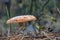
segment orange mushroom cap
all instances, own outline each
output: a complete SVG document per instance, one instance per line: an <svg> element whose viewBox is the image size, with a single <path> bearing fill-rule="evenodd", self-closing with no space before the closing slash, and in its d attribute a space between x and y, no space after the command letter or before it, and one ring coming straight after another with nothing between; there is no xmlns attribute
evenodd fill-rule
<svg viewBox="0 0 60 40"><path fill-rule="evenodd" d="M36 17L32 15L24 15L20 16L17 16L12 18L8 20L7 19L7 24L16 23L23 23L24 22L36 20Z"/></svg>

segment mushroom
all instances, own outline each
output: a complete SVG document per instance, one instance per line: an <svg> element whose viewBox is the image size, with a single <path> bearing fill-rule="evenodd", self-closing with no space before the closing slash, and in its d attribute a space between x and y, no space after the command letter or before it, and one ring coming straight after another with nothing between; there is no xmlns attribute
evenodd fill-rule
<svg viewBox="0 0 60 40"><path fill-rule="evenodd" d="M32 21L36 20L36 17L32 15L20 15L22 16L17 16L12 18L8 20L7 19L7 24L18 23L20 28L20 30L24 29L23 23L30 21Z"/></svg>

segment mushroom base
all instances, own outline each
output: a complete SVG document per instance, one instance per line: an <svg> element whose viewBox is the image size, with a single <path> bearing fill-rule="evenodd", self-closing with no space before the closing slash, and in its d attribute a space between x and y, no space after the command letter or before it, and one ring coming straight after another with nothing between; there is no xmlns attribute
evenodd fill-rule
<svg viewBox="0 0 60 40"><path fill-rule="evenodd" d="M24 24L25 23L19 23L19 30L24 30L25 29Z"/></svg>

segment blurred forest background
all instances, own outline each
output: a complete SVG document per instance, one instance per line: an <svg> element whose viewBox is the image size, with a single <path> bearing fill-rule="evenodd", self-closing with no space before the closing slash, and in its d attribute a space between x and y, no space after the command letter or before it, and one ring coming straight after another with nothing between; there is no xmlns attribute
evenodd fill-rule
<svg viewBox="0 0 60 40"><path fill-rule="evenodd" d="M37 17L37 21L36 22L40 25L46 27L50 27L57 30L59 27L60 29L60 0L10 0L10 1L7 5L9 6L7 9L7 7L5 3L4 2L6 1L2 0L4 1L0 0L0 34L3 35L5 34L3 33L7 33L5 32L9 29L7 23L6 25L6 21L10 18L15 17L13 16L26 15L33 15ZM13 23L12 28L15 28L16 27L18 26L14 24ZM8 12L9 10L8 8L11 8L10 9L10 13ZM14 26L15 26L15 27L14 27Z"/></svg>

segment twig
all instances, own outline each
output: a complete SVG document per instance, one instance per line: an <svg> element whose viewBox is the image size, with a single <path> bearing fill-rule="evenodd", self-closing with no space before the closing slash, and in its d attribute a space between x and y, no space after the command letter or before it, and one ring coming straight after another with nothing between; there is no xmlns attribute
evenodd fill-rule
<svg viewBox="0 0 60 40"><path fill-rule="evenodd" d="M41 8L40 12L43 11L44 7L49 3L49 0L46 1L46 2Z"/></svg>
<svg viewBox="0 0 60 40"><path fill-rule="evenodd" d="M51 39L46 32L42 31L43 32L46 37L47 35L47 38Z"/></svg>
<svg viewBox="0 0 60 40"><path fill-rule="evenodd" d="M60 15L60 11L57 7L57 11L59 12Z"/></svg>
<svg viewBox="0 0 60 40"><path fill-rule="evenodd" d="M24 36L21 34L13 36L14 38L9 39L11 40L15 40L15 39L20 37L22 35L22 36L21 40L25 37Z"/></svg>

